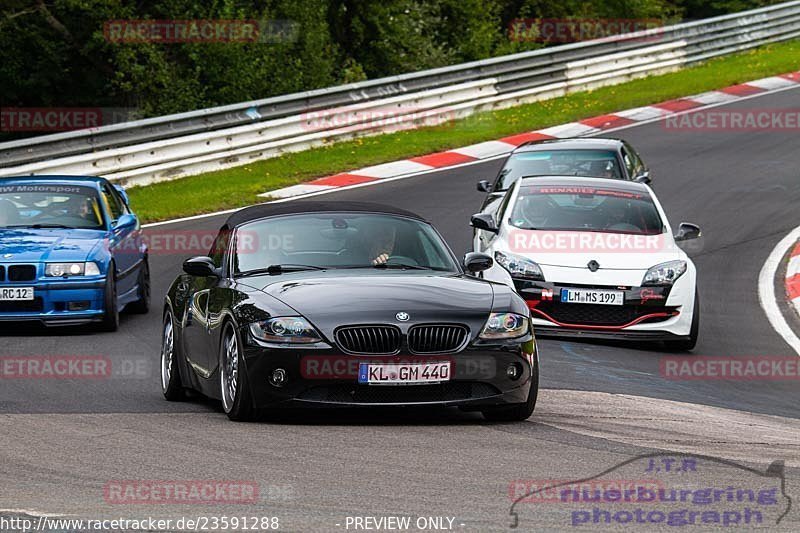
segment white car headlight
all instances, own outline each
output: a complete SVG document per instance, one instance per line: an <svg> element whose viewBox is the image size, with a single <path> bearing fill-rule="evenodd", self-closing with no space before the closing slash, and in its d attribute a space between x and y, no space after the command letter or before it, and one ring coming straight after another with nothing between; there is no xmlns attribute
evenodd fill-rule
<svg viewBox="0 0 800 533"><path fill-rule="evenodd" d="M647 271L642 282L642 286L665 285L673 285L678 278L685 273L687 269L687 265L686 261L680 260L676 260L659 264L654 266Z"/></svg>
<svg viewBox="0 0 800 533"><path fill-rule="evenodd" d="M285 343L301 343L306 344L318 342L322 340L317 332L305 318L298 316L291 316L287 317L278 317L250 324L250 331L254 338L268 342Z"/></svg>
<svg viewBox="0 0 800 533"><path fill-rule="evenodd" d="M85 275L89 276L93 276L100 275L100 270L98 265L94 262L88 262L86 263L85 264Z"/></svg>
<svg viewBox="0 0 800 533"><path fill-rule="evenodd" d="M74 262L70 263L47 263L45 269L45 275L49 277L91 276L99 275L100 271L98 265L93 262Z"/></svg>
<svg viewBox="0 0 800 533"><path fill-rule="evenodd" d="M544 281L543 272L538 264L530 260L511 254L495 251L495 261L508 271L513 278L519 278L531 280Z"/></svg>
<svg viewBox="0 0 800 533"><path fill-rule="evenodd" d="M511 339L523 336L529 332L529 322L528 317L514 313L491 313L489 318L482 331L479 337L482 339Z"/></svg>

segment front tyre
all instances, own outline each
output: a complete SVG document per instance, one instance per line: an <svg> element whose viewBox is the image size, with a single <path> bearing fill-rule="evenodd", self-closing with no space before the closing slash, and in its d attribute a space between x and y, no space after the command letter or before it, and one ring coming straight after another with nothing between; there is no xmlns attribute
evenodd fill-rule
<svg viewBox="0 0 800 533"><path fill-rule="evenodd" d="M223 408L229 419L236 421L244 421L251 420L254 415L246 371L241 354L239 337L232 323L228 322L224 326L219 358L220 391L222 400Z"/></svg>
<svg viewBox="0 0 800 533"><path fill-rule="evenodd" d="M149 312L151 297L151 285L148 259L145 257L139 272L137 286L138 284L138 299L130 304L129 303L128 310L138 314L145 314Z"/></svg>
<svg viewBox="0 0 800 533"><path fill-rule="evenodd" d="M162 334L161 363L161 380L162 392L167 401L178 401L185 398L184 390L181 382L176 353L176 348L174 324L174 319L171 310L167 310L164 315Z"/></svg>
<svg viewBox="0 0 800 533"><path fill-rule="evenodd" d="M538 396L539 380L538 358L532 367L531 382L530 390L526 402L507 406L483 410L482 413L486 420L494 422L506 422L525 421L533 414Z"/></svg>
<svg viewBox="0 0 800 533"><path fill-rule="evenodd" d="M119 313L116 289L115 270L114 263L109 264L104 289L104 313L99 328L101 331L112 332L117 331L119 324Z"/></svg>

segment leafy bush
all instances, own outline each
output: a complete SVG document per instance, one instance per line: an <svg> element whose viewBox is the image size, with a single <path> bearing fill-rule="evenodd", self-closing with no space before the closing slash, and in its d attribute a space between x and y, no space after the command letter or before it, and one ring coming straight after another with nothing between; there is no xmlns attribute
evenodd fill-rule
<svg viewBox="0 0 800 533"><path fill-rule="evenodd" d="M703 17L775 3L768 0L443 0L216 0L209 2L197 0L51 0L4 0L4 10L0 20L0 73L3 107L119 107L136 109L140 116L153 116L232 103L431 68L541 47L541 43L509 39L508 25L517 18L605 17L674 19ZM104 36L104 22L121 19L246 19L287 21L295 31L273 42L114 43Z"/></svg>

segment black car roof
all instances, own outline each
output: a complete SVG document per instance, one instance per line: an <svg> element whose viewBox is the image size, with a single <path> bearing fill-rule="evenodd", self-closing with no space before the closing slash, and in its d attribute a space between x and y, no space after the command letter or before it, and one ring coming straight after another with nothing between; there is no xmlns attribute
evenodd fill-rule
<svg viewBox="0 0 800 533"><path fill-rule="evenodd" d="M233 228L248 222L269 217L296 214L334 212L357 212L385 214L402 216L427 222L424 218L412 212L386 205L366 202L306 201L298 201L275 203L266 203L248 207L231 214L223 227Z"/></svg>
<svg viewBox="0 0 800 533"><path fill-rule="evenodd" d="M564 138L560 139L551 139L532 142L523 144L513 151L516 153L525 152L532 152L541 150L560 149L607 149L616 150L621 146L623 141L619 139L603 138Z"/></svg>
<svg viewBox="0 0 800 533"><path fill-rule="evenodd" d="M632 181L594 177L572 176L523 176L520 183L526 185L559 186L565 186L563 187L575 186L599 188L608 188L628 192L649 193L648 188L645 184Z"/></svg>

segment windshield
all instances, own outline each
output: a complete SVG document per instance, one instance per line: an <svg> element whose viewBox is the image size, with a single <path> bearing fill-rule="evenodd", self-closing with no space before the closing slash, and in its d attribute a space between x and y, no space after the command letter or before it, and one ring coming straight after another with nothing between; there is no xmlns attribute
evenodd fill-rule
<svg viewBox="0 0 800 533"><path fill-rule="evenodd" d="M430 225L420 221L399 216L357 213L323 213L294 215L257 221L243 225L237 231L234 267L235 273L246 273L280 265L287 269L346 268L411 268L458 272L458 267L442 239Z"/></svg>
<svg viewBox="0 0 800 533"><path fill-rule="evenodd" d="M99 229L103 229L103 221L97 191L89 187L66 185L45 185L32 184L20 185L0 186L0 228L11 228L15 227L30 228L41 227Z"/></svg>
<svg viewBox="0 0 800 533"><path fill-rule="evenodd" d="M515 181L521 177L546 175L553 176L580 176L599 177L613 179L622 179L622 173L615 152L606 150L545 150L541 151L516 153L511 155L501 173L500 185L496 190L505 190L511 187Z"/></svg>
<svg viewBox="0 0 800 533"><path fill-rule="evenodd" d="M602 188L575 186L553 186L522 183L509 222L517 228L524 229L572 231L596 231L651 235L663 233L664 228L658 212L649 194L643 192L639 193L604 187Z"/></svg>

